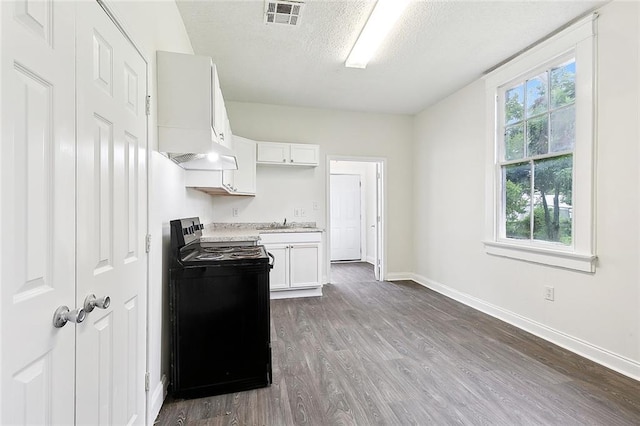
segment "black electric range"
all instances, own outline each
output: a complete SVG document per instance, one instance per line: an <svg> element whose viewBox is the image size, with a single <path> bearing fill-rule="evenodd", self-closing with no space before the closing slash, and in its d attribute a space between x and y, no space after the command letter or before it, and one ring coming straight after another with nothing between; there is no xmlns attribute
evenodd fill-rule
<svg viewBox="0 0 640 426"><path fill-rule="evenodd" d="M201 241L203 226L197 217L171 221L171 254L169 307L171 322L171 391L175 397L195 397L242 391L270 385L272 380L270 332L269 286L270 256L263 246L234 246L212 247Z"/></svg>

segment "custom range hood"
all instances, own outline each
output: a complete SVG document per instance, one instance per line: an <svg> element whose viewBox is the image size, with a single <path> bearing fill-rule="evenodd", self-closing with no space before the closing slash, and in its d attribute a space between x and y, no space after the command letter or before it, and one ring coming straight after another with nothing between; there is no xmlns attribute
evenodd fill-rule
<svg viewBox="0 0 640 426"><path fill-rule="evenodd" d="M158 100L157 121L158 129L158 150L185 169L194 170L221 170L238 169L234 151L224 144L226 132L230 146L231 131L226 131L226 112L218 81L217 70L210 57L158 51L157 56Z"/></svg>
<svg viewBox="0 0 640 426"><path fill-rule="evenodd" d="M238 168L235 153L229 149L219 144L215 144L214 149L207 154L191 153L167 153L169 158L184 169L193 170L237 170Z"/></svg>

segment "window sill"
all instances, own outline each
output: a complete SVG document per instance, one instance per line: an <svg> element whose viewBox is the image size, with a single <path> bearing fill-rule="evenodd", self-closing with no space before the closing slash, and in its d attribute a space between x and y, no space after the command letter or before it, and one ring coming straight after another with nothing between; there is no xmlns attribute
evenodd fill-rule
<svg viewBox="0 0 640 426"><path fill-rule="evenodd" d="M486 252L492 255L510 258L546 265L584 272L595 273L597 256L590 254L584 254L531 246L522 244L517 244L506 242L485 241L484 243Z"/></svg>

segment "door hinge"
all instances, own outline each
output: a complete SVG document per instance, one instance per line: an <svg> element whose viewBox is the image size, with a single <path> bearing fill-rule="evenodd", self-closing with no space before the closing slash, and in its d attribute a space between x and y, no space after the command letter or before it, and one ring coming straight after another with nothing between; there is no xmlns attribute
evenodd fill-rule
<svg viewBox="0 0 640 426"><path fill-rule="evenodd" d="M147 391L148 392L150 388L150 376L149 372L146 372L145 375L145 391Z"/></svg>
<svg viewBox="0 0 640 426"><path fill-rule="evenodd" d="M149 234L147 234L145 238L145 251L146 253L150 253L151 243L151 235Z"/></svg>
<svg viewBox="0 0 640 426"><path fill-rule="evenodd" d="M148 95L146 97L146 105L145 109L147 117L148 116L150 116L151 102L151 97L152 96Z"/></svg>

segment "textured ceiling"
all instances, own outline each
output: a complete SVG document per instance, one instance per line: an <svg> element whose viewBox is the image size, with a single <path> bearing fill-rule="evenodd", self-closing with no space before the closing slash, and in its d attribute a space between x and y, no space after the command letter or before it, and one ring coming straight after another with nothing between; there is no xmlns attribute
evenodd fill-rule
<svg viewBox="0 0 640 426"><path fill-rule="evenodd" d="M391 113L414 114L479 78L485 71L573 19L606 2L574 0L538 1L481 1L475 0L415 1L409 5L386 40L365 69L344 68L344 62L374 5L373 1L306 0L298 26L266 25L263 17L264 1L242 0L228 1L212 0L186 1L178 0L177 4L196 54L211 56L217 66L224 98L235 101Z"/></svg>

